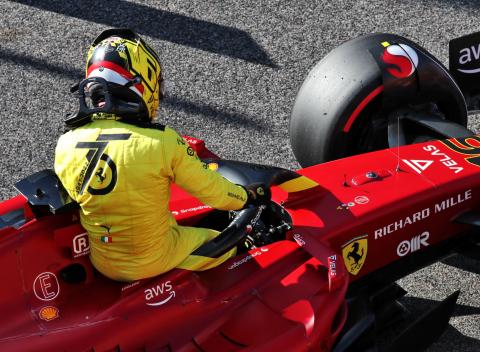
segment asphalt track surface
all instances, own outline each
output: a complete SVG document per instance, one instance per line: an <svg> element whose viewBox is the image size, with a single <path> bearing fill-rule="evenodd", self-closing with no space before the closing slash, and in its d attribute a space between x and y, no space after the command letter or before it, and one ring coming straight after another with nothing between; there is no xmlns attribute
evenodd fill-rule
<svg viewBox="0 0 480 352"><path fill-rule="evenodd" d="M447 66L448 40L478 30L480 3L475 1L439 0L420 1L414 0L380 1L349 0L325 1L225 1L124 1L0 0L0 150L4 153L0 159L0 198L5 199L14 195L13 182L41 169L52 167L55 143L63 129L62 120L64 114L75 106L68 94L68 88L81 78L87 46L99 32L109 27L129 27L141 33L162 56L169 90L160 112L161 120L179 131L205 140L208 146L222 157L295 169L299 167L289 146L288 125L292 105L299 87L310 68L333 48L345 41L360 35L375 32L389 32L403 35L425 47ZM456 310L448 329L429 351L480 351L480 263L461 257L455 257L415 273L399 282L410 293L402 302L414 312L422 312L459 288L461 293ZM470 127L480 132L479 118L472 116Z"/></svg>

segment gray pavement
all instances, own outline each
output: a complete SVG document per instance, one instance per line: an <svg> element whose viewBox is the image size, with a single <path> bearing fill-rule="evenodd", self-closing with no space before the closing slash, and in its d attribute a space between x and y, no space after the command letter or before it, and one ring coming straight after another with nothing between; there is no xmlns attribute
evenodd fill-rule
<svg viewBox="0 0 480 352"><path fill-rule="evenodd" d="M183 133L204 139L209 147L223 157L290 168L298 168L289 144L288 123L292 105L299 87L310 68L332 49L344 41L360 35L375 32L390 32L402 35L419 43L447 65L449 39L479 30L480 2L473 0L421 0L373 1L357 0L315 1L244 0L188 1L173 0L157 1L124 1L0 0L0 150L4 151L0 163L0 198L5 199L14 195L13 182L37 170L52 167L54 147L62 129L62 118L76 103L68 97L68 88L81 78L87 46L101 30L111 27L129 27L144 35L163 58L165 76L169 82L169 90L161 110L161 120ZM462 291L455 314L447 331L430 351L480 351L480 263L463 258L452 258L401 280L401 285L410 292L404 303L409 309L420 312L457 289ZM470 127L480 132L480 118L472 116Z"/></svg>

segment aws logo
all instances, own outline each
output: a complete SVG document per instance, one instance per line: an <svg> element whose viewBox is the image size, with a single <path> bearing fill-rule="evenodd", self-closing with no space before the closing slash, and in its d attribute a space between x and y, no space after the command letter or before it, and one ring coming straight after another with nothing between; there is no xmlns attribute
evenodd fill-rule
<svg viewBox="0 0 480 352"><path fill-rule="evenodd" d="M409 77L414 74L419 62L418 56L414 49L409 46L405 44L391 44L387 42L383 42L384 50L381 56L381 60L386 64L388 73L397 78L405 78Z"/></svg>
<svg viewBox="0 0 480 352"><path fill-rule="evenodd" d="M466 65L472 62L478 62L480 59L480 44L476 45L473 45L469 47L463 48L459 51L459 57L458 62L462 65ZM466 69L462 69L458 68L457 70L463 73L471 74L480 72L480 68L476 67L478 68ZM479 63L476 64L479 65Z"/></svg>
<svg viewBox="0 0 480 352"><path fill-rule="evenodd" d="M146 304L150 306L159 306L163 305L172 299L176 294L173 288L171 281L166 281L159 284L154 287L149 288L144 291Z"/></svg>

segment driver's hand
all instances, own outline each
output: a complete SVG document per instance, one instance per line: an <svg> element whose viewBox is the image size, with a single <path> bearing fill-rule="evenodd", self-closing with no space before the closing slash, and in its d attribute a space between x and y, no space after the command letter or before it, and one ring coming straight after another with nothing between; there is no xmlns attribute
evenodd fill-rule
<svg viewBox="0 0 480 352"><path fill-rule="evenodd" d="M271 201L271 190L262 183L253 183L245 187L248 197L247 201L244 207L251 205L257 206L267 204Z"/></svg>

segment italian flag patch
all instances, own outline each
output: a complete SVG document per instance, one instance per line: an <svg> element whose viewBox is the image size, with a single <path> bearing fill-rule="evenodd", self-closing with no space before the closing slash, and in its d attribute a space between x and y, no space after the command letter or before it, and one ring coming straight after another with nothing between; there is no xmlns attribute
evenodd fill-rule
<svg viewBox="0 0 480 352"><path fill-rule="evenodd" d="M110 236L101 236L100 238L101 242L106 243L112 243L112 237Z"/></svg>

